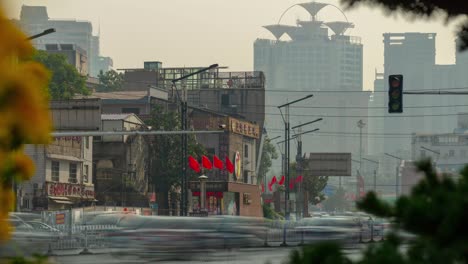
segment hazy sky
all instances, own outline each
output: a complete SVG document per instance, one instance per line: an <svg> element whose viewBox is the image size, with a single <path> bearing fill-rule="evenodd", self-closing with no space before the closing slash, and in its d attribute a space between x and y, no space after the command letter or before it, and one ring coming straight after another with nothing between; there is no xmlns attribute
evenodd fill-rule
<svg viewBox="0 0 468 264"><path fill-rule="evenodd" d="M101 55L113 57L115 68L141 68L145 60L155 60L162 61L164 66L206 66L216 63L228 67L233 71L253 70L253 43L256 38L274 38L261 26L277 23L280 16L287 8L297 3L308 2L304 0L151 0L0 0L6 3L10 17L18 18L22 5L47 5L49 17L53 19L74 19L91 21L96 35L100 24L101 42ZM437 32L436 42L437 54L436 61L440 64L454 63L455 46L454 41L456 22L445 26L441 18L432 22L420 20L411 21L400 16L387 16L379 9L361 8L345 11L349 21L354 23L356 27L347 33L361 38L364 45L364 89L372 89L375 69L383 70L383 49L382 34L388 32ZM283 18L282 23L293 24L297 18L308 19L307 12L296 6L288 11ZM320 13L320 19L326 21L343 20L341 13L332 7L326 7ZM323 0L324 2L340 6L338 0Z"/></svg>

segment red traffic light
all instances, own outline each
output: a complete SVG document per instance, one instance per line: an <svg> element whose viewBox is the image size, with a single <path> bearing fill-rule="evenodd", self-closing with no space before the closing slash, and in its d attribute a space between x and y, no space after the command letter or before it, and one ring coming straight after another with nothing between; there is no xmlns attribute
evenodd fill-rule
<svg viewBox="0 0 468 264"><path fill-rule="evenodd" d="M388 98L388 112L391 113L402 113L403 111L403 75L389 75L389 80L388 78L389 83Z"/></svg>
<svg viewBox="0 0 468 264"><path fill-rule="evenodd" d="M399 87L401 85L401 81L399 80L395 77L395 79L394 77L391 81L391 86L395 88Z"/></svg>

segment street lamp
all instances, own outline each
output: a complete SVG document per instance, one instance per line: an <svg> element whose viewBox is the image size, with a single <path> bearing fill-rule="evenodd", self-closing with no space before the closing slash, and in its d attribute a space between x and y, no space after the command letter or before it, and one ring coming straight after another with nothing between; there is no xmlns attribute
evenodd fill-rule
<svg viewBox="0 0 468 264"><path fill-rule="evenodd" d="M395 194L397 198L399 195L399 168L398 163L396 168L395 183ZM401 158L387 153L383 153L386 155L393 158L398 160L400 161L404 160Z"/></svg>
<svg viewBox="0 0 468 264"><path fill-rule="evenodd" d="M360 131L359 150L359 172L356 176L357 183L356 184L356 200L358 196L359 197L360 194L359 189L359 181L358 177L361 175L362 171L362 130L366 124L365 123L363 120L359 120L357 123L357 125Z"/></svg>
<svg viewBox="0 0 468 264"><path fill-rule="evenodd" d="M374 169L373 185L373 190L376 194L377 193L376 182L376 177L377 171L378 170ZM377 164L377 168L379 166L379 162L378 161L370 160L372 159L362 158L364 160L371 162L375 164Z"/></svg>
<svg viewBox="0 0 468 264"><path fill-rule="evenodd" d="M269 139L266 140L271 141L272 141L277 139L281 137L282 136L276 136L276 137Z"/></svg>
<svg viewBox="0 0 468 264"><path fill-rule="evenodd" d="M43 31L44 32L28 37L27 40L30 40L38 38L42 36L50 34L55 32L57 31L53 28L50 28Z"/></svg>
<svg viewBox="0 0 468 264"><path fill-rule="evenodd" d="M187 134L181 134L182 140L181 139L182 148L181 163L182 167L181 194L182 206L181 204L182 214L180 215L187 216L187 200L188 196L187 194L188 190L187 175L187 169L188 149ZM185 87L183 92L183 97L181 97L177 89L176 82L183 80L190 77L204 72L218 67L218 64L213 64L208 67L199 70L191 73L172 80L173 87L174 87L180 102L181 112L181 130L186 131L187 129L188 118L187 113L187 93Z"/></svg>
<svg viewBox="0 0 468 264"><path fill-rule="evenodd" d="M437 167L437 163L438 161L440 156L440 152L433 150L423 146L420 146L421 149L426 150L433 153L437 155L437 157L433 164L435 168Z"/></svg>
<svg viewBox="0 0 468 264"><path fill-rule="evenodd" d="M289 169L290 144L289 140L290 138L289 115L289 109L290 105L294 104L312 97L314 96L311 94L304 97L285 104L278 106L278 108L283 118L283 120L285 124L285 165L286 183L289 183L290 178ZM285 193L285 215L287 221L290 217L290 213L288 208L289 196L289 188L286 188ZM286 118L283 117L281 110L284 106L286 109ZM282 246L286 246L285 236L284 235Z"/></svg>
<svg viewBox="0 0 468 264"><path fill-rule="evenodd" d="M21 199L18 199L18 189L17 182L13 179L12 183L12 187L16 201L16 205L14 209L16 211L20 211L19 200ZM56 32L57 31L53 28L50 28L43 31L44 32L26 38L26 40L30 40L38 38L42 36Z"/></svg>
<svg viewBox="0 0 468 264"><path fill-rule="evenodd" d="M206 196L206 182L208 178L207 176L203 175L202 175L198 177L198 178L200 182L200 213L205 212L205 206L206 200L205 202Z"/></svg>

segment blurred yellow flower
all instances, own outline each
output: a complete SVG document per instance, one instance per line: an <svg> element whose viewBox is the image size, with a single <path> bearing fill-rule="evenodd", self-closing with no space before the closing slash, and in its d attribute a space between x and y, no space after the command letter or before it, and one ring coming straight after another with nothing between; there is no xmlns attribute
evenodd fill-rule
<svg viewBox="0 0 468 264"><path fill-rule="evenodd" d="M32 160L27 156L21 152L19 152L14 154L13 158L14 168L15 173L19 176L21 180L28 180L34 175L35 167L35 166Z"/></svg>
<svg viewBox="0 0 468 264"><path fill-rule="evenodd" d="M24 34L5 16L0 6L0 242L9 239L12 228L8 221L9 217L8 213L14 209L15 203L15 194L12 187L12 176L16 176L16 180L28 180L34 173L34 165L31 159L23 153L22 148L23 143L36 144L46 144L51 141L50 134L52 127L50 114L48 108L48 96L45 92L50 76L46 69L38 63L23 61L33 55L33 47Z"/></svg>

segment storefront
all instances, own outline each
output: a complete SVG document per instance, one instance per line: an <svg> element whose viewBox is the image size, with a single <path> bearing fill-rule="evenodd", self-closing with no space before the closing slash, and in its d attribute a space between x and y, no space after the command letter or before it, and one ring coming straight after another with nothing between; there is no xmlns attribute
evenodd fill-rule
<svg viewBox="0 0 468 264"><path fill-rule="evenodd" d="M49 210L55 210L66 209L71 207L91 205L96 201L95 197L94 186L89 186L81 184L64 183L56 182L46 182L47 197Z"/></svg>
<svg viewBox="0 0 468 264"><path fill-rule="evenodd" d="M230 182L222 182L210 181L206 183L206 202L205 207L209 215L229 215L246 216L263 217L263 212L260 203L260 191L258 186L249 184ZM196 212L200 211L200 183L195 181L189 183L190 194L189 197L189 212Z"/></svg>

